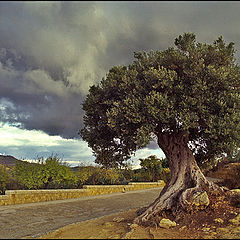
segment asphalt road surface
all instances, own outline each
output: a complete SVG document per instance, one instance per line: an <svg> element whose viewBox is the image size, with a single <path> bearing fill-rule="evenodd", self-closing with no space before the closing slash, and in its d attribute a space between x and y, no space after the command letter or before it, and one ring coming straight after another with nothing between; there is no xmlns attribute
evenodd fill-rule
<svg viewBox="0 0 240 240"><path fill-rule="evenodd" d="M33 238L37 238L45 233L50 232L66 225L91 219L129 210L146 206L155 200L158 196L162 188L152 188L143 190L124 192L126 193L117 193L93 196L89 197L84 197L76 199L61 200L45 202L21 204L16 205L0 206L0 239L10 239Z"/></svg>

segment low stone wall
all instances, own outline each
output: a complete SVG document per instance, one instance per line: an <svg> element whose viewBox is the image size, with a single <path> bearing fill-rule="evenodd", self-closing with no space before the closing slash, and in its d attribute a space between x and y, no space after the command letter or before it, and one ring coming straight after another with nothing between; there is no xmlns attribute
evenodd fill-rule
<svg viewBox="0 0 240 240"><path fill-rule="evenodd" d="M136 183L132 182L127 185L84 185L82 189L59 189L37 190L7 190L4 195L0 195L0 206L5 205L19 204L28 203L40 202L56 200L70 199L75 198L79 198L87 196L91 196L105 194L130 191L135 190L146 189L151 188L162 187L166 184L161 180L157 182L144 182Z"/></svg>

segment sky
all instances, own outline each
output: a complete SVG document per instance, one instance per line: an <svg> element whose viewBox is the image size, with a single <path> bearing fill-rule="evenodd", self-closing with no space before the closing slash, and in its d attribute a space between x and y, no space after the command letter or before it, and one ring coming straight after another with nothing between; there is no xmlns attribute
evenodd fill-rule
<svg viewBox="0 0 240 240"><path fill-rule="evenodd" d="M174 39L185 32L192 32L196 34L197 41L211 43L221 35L226 42L235 42L236 59L239 63L240 37L240 2L234 1L98 1L49 1L1 1L0 6L0 154L11 155L23 160L35 160L39 157L47 157L53 154L57 155L72 166L76 166L80 164L94 164L94 157L91 150L78 134L79 129L83 128L83 115L82 104L91 85L99 83L111 67L118 65L128 65L134 60L133 53L139 51L162 50L174 45ZM165 156L154 141L146 147L136 152L132 159L132 164L138 167L139 159L154 154L160 158Z"/></svg>

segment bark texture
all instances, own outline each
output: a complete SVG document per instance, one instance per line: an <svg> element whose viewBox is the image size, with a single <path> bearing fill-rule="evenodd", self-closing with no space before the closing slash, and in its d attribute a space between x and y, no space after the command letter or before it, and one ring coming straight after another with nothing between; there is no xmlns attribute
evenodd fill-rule
<svg viewBox="0 0 240 240"><path fill-rule="evenodd" d="M141 215L136 218L134 222L138 224L146 224L154 220L158 216L159 216L165 212L171 212L172 215L176 217L179 213L183 211L187 211L191 209L192 203L192 197L194 193L198 192L202 192L212 190L219 190L218 186L213 183L208 181L203 174L197 164L193 154L188 145L188 135L184 132L168 134L170 133L163 133L158 136L158 144L165 154L169 162L169 166L171 171L171 177L169 182L165 186L161 192L158 198L151 204L147 208Z"/></svg>

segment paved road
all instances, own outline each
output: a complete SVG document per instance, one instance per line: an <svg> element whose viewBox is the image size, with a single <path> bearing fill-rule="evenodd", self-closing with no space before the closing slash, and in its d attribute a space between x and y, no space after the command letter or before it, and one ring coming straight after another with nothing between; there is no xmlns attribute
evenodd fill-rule
<svg viewBox="0 0 240 240"><path fill-rule="evenodd" d="M0 206L0 239L17 239L31 237L38 237L43 234L57 229L66 225L91 219L131 209L143 207L149 204L155 200L161 191L161 188L155 188L143 190L133 191L122 193L117 193L88 197L84 197L76 199L62 200L37 203L33 203L4 206Z"/></svg>

